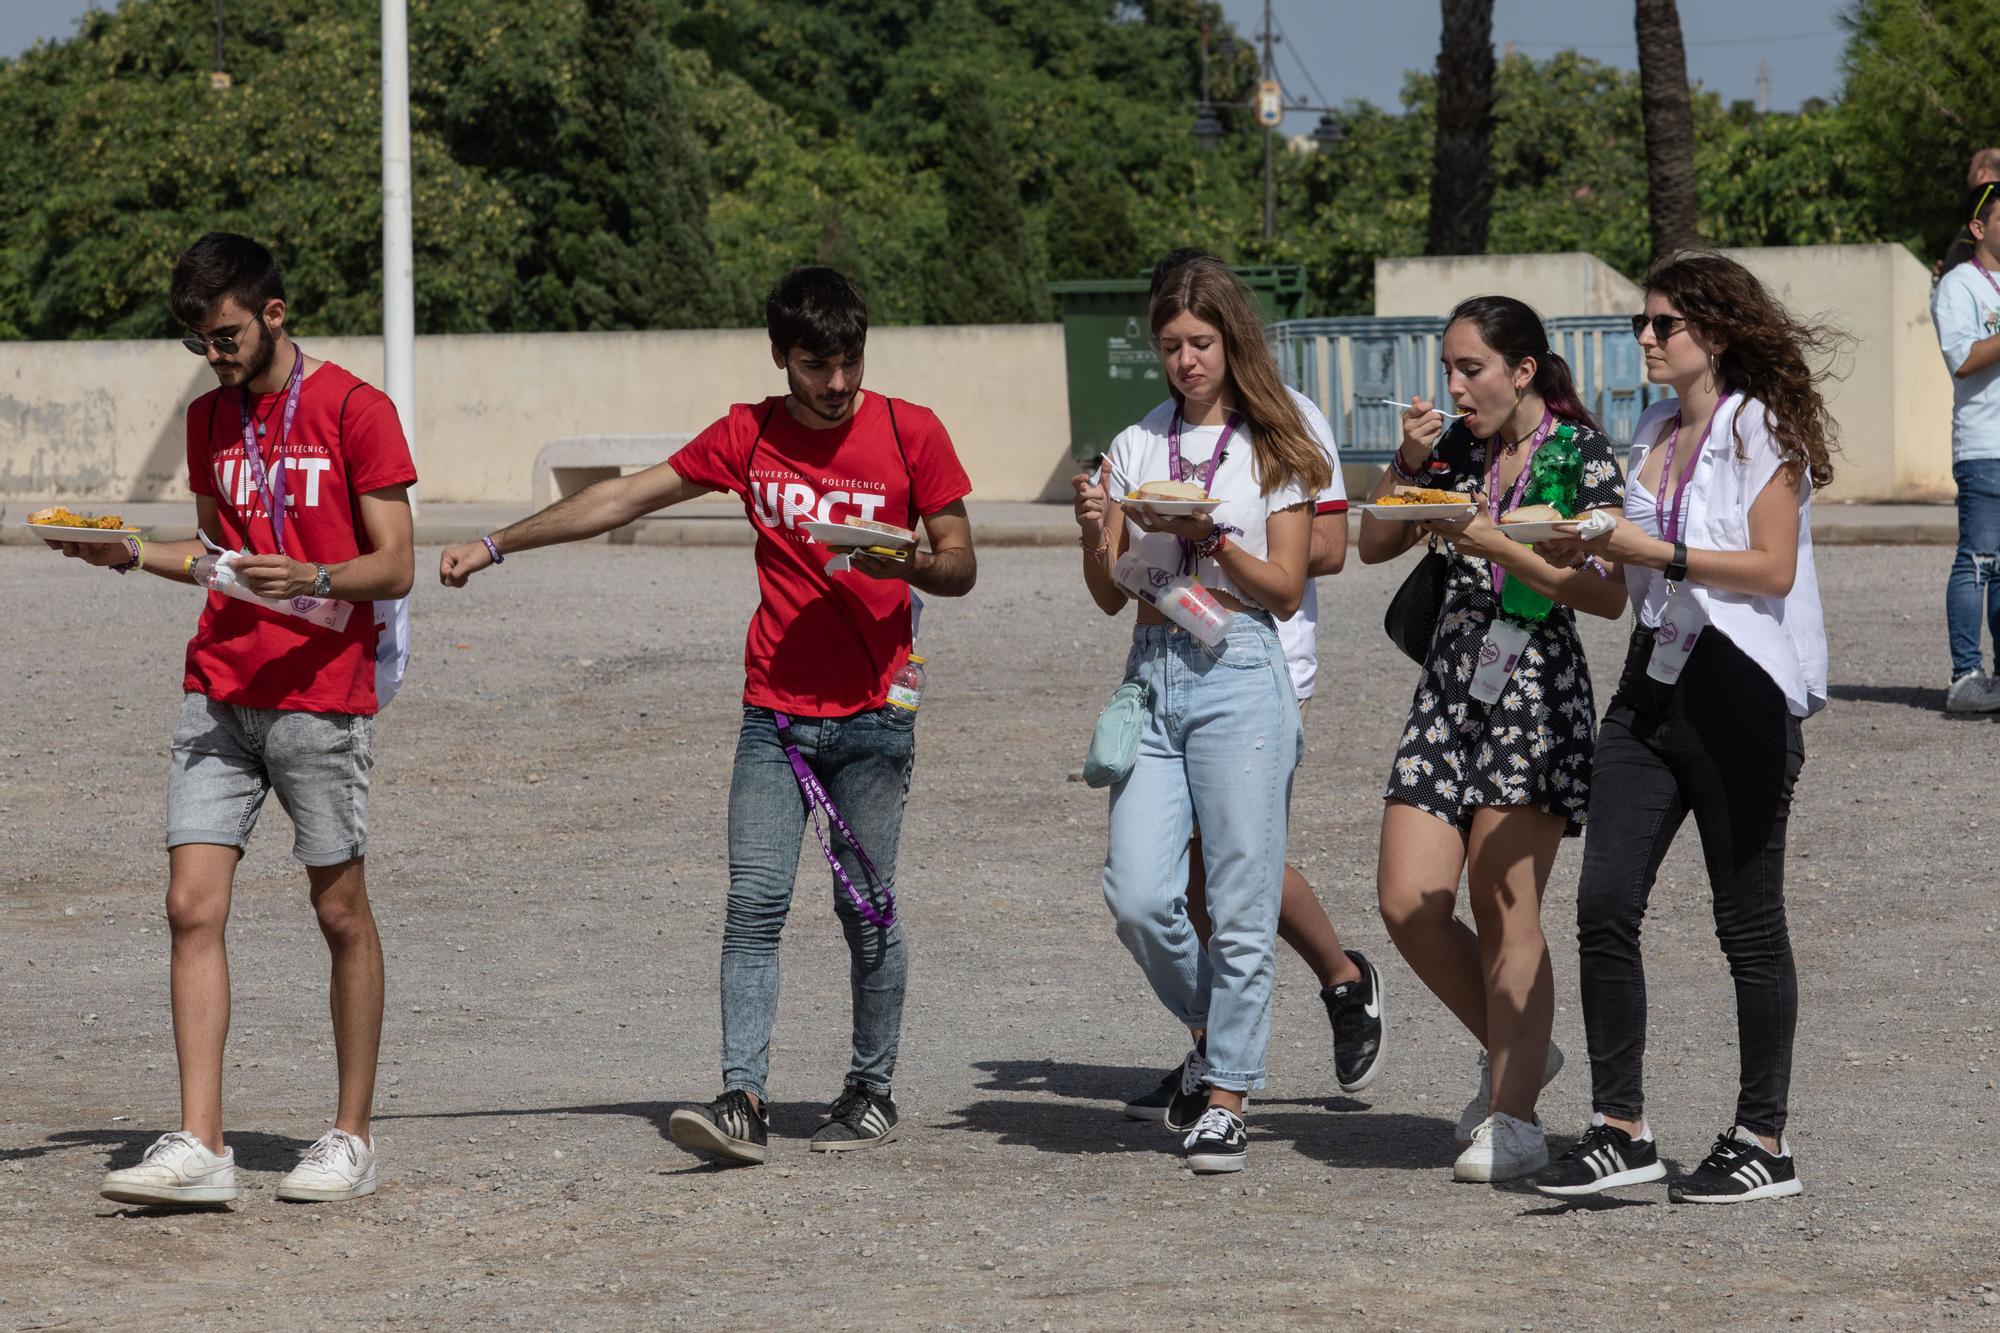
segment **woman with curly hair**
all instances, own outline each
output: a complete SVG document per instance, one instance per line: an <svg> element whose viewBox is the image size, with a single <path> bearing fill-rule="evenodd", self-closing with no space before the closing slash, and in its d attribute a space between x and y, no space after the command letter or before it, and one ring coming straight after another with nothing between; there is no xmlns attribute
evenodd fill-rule
<svg viewBox="0 0 2000 1333"><path fill-rule="evenodd" d="M1784 909L1783 878L1788 811L1804 757L1801 722L1827 702L1827 653L1810 530L1810 496L1831 479L1832 426L1811 359L1833 346L1839 335L1795 320L1741 264L1710 253L1669 258L1648 276L1645 312L1632 320L1651 380L1676 392L1641 415L1631 452L1624 515L1606 535L1545 543L1540 549L1558 565L1596 556L1621 567L1637 620L1620 683L1599 730L1578 902L1581 996L1592 1067L1593 1111L1581 1141L1533 1180L1542 1193L1572 1197L1665 1176L1645 1113L1641 1078L1648 1007L1639 944L1641 922L1659 868L1681 824L1692 814L1702 842L1718 936L1736 991L1740 1078L1734 1117L1697 1170L1669 1186L1674 1202L1729 1203L1801 1192L1785 1131L1797 1009L1797 982Z"/></svg>

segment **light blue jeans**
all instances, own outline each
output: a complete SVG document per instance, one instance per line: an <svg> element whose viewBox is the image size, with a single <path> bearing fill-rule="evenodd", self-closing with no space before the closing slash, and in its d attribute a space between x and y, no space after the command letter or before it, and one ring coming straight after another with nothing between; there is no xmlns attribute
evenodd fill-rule
<svg viewBox="0 0 2000 1333"><path fill-rule="evenodd" d="M1136 626L1125 678L1149 685L1148 705L1135 768L1111 789L1109 841L1102 888L1118 933L1170 1014L1190 1029L1205 1029L1212 1085L1237 1092L1263 1087L1292 778L1304 745L1298 711L1281 648L1268 615L1237 614L1223 643L1212 651L1176 627ZM1214 928L1205 952L1187 913L1188 844L1198 819L1207 878L1207 908Z"/></svg>
<svg viewBox="0 0 2000 1333"><path fill-rule="evenodd" d="M1981 623L1985 619L1995 643L1996 667L2000 667L2000 459L1958 460L1953 469L1957 490L1959 539L1948 579L1946 602L1948 636L1953 677L1982 668Z"/></svg>
<svg viewBox="0 0 2000 1333"><path fill-rule="evenodd" d="M793 896L808 810L768 709L745 707L728 803L729 884L721 952L722 1059L725 1091L742 1089L763 1100L779 994L779 940ZM915 714L891 706L845 718L793 718L789 733L880 874L893 890L902 819L915 759ZM852 1057L846 1079L887 1097L891 1090L906 990L907 958L900 910L888 931L867 923L833 878L816 839L806 844L816 873L825 874L850 954ZM868 892L865 875L845 841L828 828L837 855L856 888Z"/></svg>

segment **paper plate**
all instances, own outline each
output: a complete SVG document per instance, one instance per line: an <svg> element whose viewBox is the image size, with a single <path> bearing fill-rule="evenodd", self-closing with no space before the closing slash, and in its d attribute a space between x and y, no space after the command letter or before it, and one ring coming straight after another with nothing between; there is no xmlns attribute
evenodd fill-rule
<svg viewBox="0 0 2000 1333"><path fill-rule="evenodd" d="M1118 500L1122 506L1130 508L1142 508L1153 514L1173 517L1203 515L1211 512L1223 503L1222 499L1214 498L1199 500L1170 500L1140 499L1129 495Z"/></svg>
<svg viewBox="0 0 2000 1333"><path fill-rule="evenodd" d="M868 529L827 522L809 521L802 526L809 537L830 548L855 549L877 546L895 548L914 548L917 543L914 536L903 537Z"/></svg>
<svg viewBox="0 0 2000 1333"><path fill-rule="evenodd" d="M1523 544L1530 544L1560 537L1574 537L1574 532L1565 533L1557 529L1564 527L1574 527L1579 520L1567 519L1555 521L1537 521L1499 524L1500 530L1513 540Z"/></svg>
<svg viewBox="0 0 2000 1333"><path fill-rule="evenodd" d="M84 528L23 522L22 526L47 540L91 544L100 544L120 541L139 535L140 529L131 527L111 529L95 528Z"/></svg>
<svg viewBox="0 0 2000 1333"><path fill-rule="evenodd" d="M1365 504L1358 506L1362 511L1379 519L1390 521L1413 522L1446 519L1469 518L1474 512L1473 503L1461 503L1401 504L1397 505Z"/></svg>

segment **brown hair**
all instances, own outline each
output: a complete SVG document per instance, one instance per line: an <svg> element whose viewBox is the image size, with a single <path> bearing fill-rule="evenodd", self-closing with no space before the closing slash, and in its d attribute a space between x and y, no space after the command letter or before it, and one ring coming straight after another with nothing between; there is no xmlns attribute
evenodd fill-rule
<svg viewBox="0 0 2000 1333"><path fill-rule="evenodd" d="M1218 329L1223 340L1227 378L1250 429L1252 450L1262 494L1268 495L1289 477L1313 498L1331 482L1331 467L1326 452L1311 433L1282 381L1269 348L1249 290L1229 268L1212 259L1191 259L1170 271L1150 302L1150 326L1155 338L1165 325L1184 312ZM1183 403L1183 394L1168 384L1176 402Z"/></svg>
<svg viewBox="0 0 2000 1333"><path fill-rule="evenodd" d="M1695 329L1724 348L1717 359L1718 384L1765 405L1781 459L1790 476L1808 475L1814 488L1824 488L1833 478L1831 455L1837 448L1836 428L1818 386L1831 374L1826 361L1850 341L1845 333L1831 326L1800 322L1741 264L1712 252L1684 252L1666 258L1647 275L1645 290L1664 296ZM1739 413L1733 428L1740 456L1742 419ZM1816 370L1809 362L1809 355L1822 363Z"/></svg>

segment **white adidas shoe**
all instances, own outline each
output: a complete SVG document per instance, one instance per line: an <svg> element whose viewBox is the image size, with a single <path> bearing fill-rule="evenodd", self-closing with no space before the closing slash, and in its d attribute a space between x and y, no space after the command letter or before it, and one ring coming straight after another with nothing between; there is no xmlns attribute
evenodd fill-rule
<svg viewBox="0 0 2000 1333"><path fill-rule="evenodd" d="M211 1152L192 1134L180 1129L161 1136L149 1147L139 1165L106 1173L100 1186L100 1196L113 1201L138 1204L195 1204L226 1203L239 1198L241 1191L236 1179L233 1150L227 1149L220 1155Z"/></svg>
<svg viewBox="0 0 2000 1333"><path fill-rule="evenodd" d="M279 1182L275 1196L281 1200L308 1202L331 1202L353 1199L375 1193L378 1181L376 1159L372 1150L357 1137L334 1128L308 1148L298 1165Z"/></svg>
<svg viewBox="0 0 2000 1333"><path fill-rule="evenodd" d="M1472 1145L1475 1129L1490 1116L1491 1090L1491 1074L1488 1054L1483 1050L1478 1057L1480 1078L1477 1092L1464 1108L1455 1127L1454 1138L1461 1148ZM1545 1088L1553 1082L1565 1064L1564 1052L1551 1040L1541 1086Z"/></svg>
<svg viewBox="0 0 2000 1333"><path fill-rule="evenodd" d="M1544 1127L1538 1122L1526 1122L1504 1113L1496 1113L1480 1123L1473 1132L1473 1141L1455 1161L1453 1178L1462 1182L1502 1182L1538 1171L1550 1163Z"/></svg>

